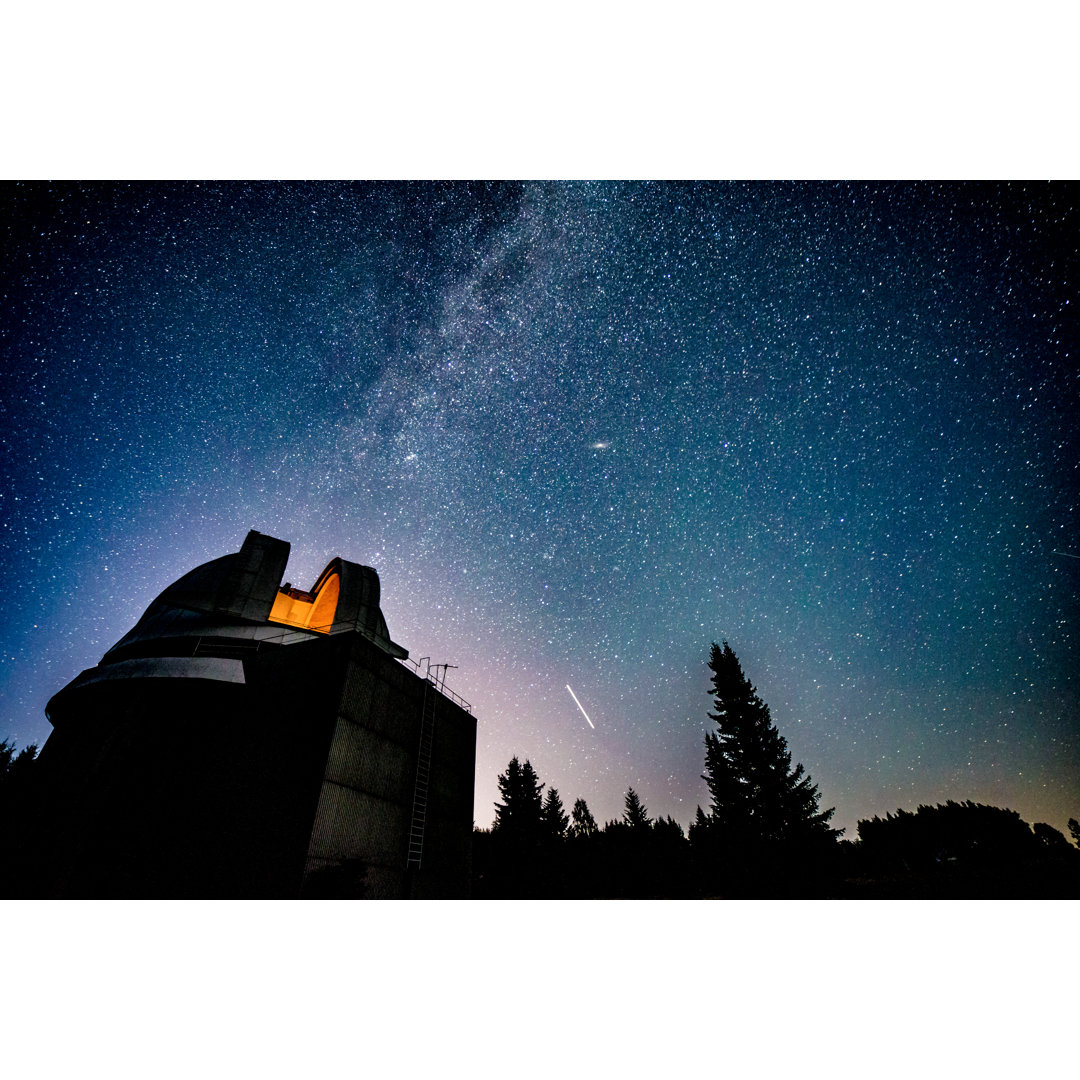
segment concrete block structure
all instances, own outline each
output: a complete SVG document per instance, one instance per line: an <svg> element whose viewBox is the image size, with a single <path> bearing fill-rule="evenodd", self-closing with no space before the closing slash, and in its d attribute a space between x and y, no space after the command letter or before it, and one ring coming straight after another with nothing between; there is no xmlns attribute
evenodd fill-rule
<svg viewBox="0 0 1080 1080"><path fill-rule="evenodd" d="M373 569L334 558L309 592L281 583L289 551L288 543L251 531L240 550L194 569L158 595L134 628L91 669L84 671L50 700L46 713L54 729L39 755L34 868L39 894L66 897L290 897L461 898L469 895L476 727L470 708L392 641L379 606L379 578Z"/></svg>

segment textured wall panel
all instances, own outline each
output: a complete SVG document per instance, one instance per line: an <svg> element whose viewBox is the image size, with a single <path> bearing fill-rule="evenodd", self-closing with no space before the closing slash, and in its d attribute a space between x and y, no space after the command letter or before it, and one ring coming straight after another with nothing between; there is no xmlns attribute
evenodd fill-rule
<svg viewBox="0 0 1080 1080"><path fill-rule="evenodd" d="M368 717L372 710L372 702L376 681L374 672L352 660L348 666L348 670L343 691L340 710L341 714L351 720L360 721Z"/></svg>
<svg viewBox="0 0 1080 1080"><path fill-rule="evenodd" d="M408 825L408 811L403 807L363 792L325 781L317 811L309 853L310 857L333 860L360 858L373 865L380 864L395 866L404 862L405 842Z"/></svg>
<svg viewBox="0 0 1080 1080"><path fill-rule="evenodd" d="M376 796L411 805L413 777L415 773L415 756L403 747L350 721L339 718L327 763L325 778Z"/></svg>

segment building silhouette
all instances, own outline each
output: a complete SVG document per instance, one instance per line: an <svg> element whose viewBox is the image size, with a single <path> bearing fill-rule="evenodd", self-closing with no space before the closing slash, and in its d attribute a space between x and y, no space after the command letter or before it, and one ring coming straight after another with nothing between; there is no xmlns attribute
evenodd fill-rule
<svg viewBox="0 0 1080 1080"><path fill-rule="evenodd" d="M164 590L128 634L50 700L46 713L54 729L41 752L26 865L33 892L52 896L291 897L451 898L469 895L476 724L469 707L392 641L379 606L379 578L374 570L335 557L308 592L281 584L290 544L252 530L239 551L197 567Z"/></svg>

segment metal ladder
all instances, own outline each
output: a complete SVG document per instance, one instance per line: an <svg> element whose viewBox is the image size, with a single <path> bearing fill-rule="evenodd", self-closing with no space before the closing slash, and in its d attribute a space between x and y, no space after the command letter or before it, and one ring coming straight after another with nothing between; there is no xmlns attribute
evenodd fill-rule
<svg viewBox="0 0 1080 1080"><path fill-rule="evenodd" d="M425 681L420 734L406 869L420 867L422 854L427 810L431 763L435 714L437 695L430 682Z"/></svg>

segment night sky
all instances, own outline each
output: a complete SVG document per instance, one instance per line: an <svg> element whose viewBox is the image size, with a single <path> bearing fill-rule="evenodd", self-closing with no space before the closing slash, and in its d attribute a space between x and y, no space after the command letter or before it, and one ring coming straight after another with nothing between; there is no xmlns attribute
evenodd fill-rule
<svg viewBox="0 0 1080 1080"><path fill-rule="evenodd" d="M22 745L47 738L46 700L122 636L163 588L193 566L238 549L250 527L292 542L287 580L305 589L334 555L377 568L390 635L414 655L453 665L447 684L472 703L478 722L475 822L490 825L499 773L517 753L570 805L583 796L600 822L618 816L630 785L652 813L688 823L708 799L703 770L710 642L727 640L850 839L859 818L953 798L992 803L1061 829L1080 812L1080 641L1078 635L1080 424L1077 340L1078 221L1075 194L1058 184L212 184L8 185L2 189L0 556L7 598L0 635L0 733Z"/></svg>

